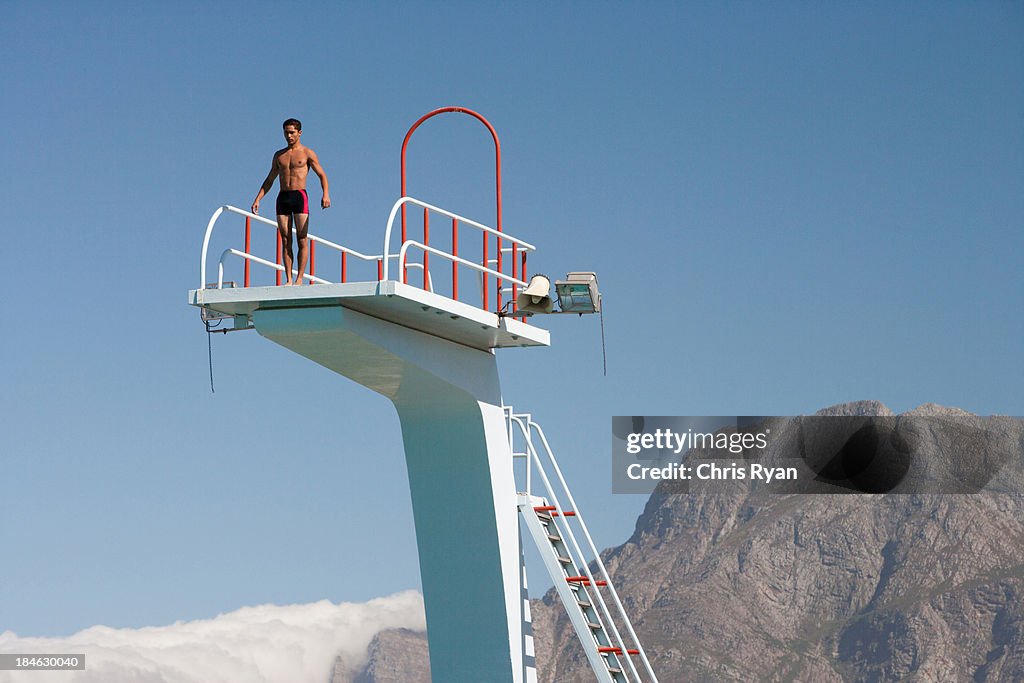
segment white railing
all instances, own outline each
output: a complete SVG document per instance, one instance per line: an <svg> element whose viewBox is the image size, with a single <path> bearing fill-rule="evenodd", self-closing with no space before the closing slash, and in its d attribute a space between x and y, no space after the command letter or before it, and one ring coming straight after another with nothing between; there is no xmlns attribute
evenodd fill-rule
<svg viewBox="0 0 1024 683"><path fill-rule="evenodd" d="M223 288L224 266L224 260L226 256L231 255L263 265L267 266L278 271L284 272L286 267L255 256L232 248L224 249L218 263L218 274L217 289ZM313 282L320 284L331 284L330 282L311 274L304 274L305 278ZM293 268L293 275L297 275L298 271Z"/></svg>
<svg viewBox="0 0 1024 683"><path fill-rule="evenodd" d="M532 464L543 483L549 502L559 514L551 516L555 524L560 519L559 531L568 539L583 571L591 586L600 608L599 615L609 630L615 645L620 648L622 656L636 680L640 681L640 675L628 653L630 649L637 649L648 676L653 683L659 683L645 651L636 634L581 514L541 427L533 421L530 414L515 414L510 407L505 407L508 420L510 449L514 456L526 458L526 494L532 495ZM548 461L556 476L560 489L564 494L569 507L563 508L531 437L534 432L538 436ZM629 648L625 643L609 608L597 587L597 580L604 581L617 613L635 647ZM573 511L583 535L589 555L583 553L565 514L566 510ZM513 424L520 429L527 451L517 454L513 447ZM598 577L591 571L589 557L596 564Z"/></svg>
<svg viewBox="0 0 1024 683"><path fill-rule="evenodd" d="M413 240L406 240L403 244L399 254L399 268L414 267L423 267L420 263L406 263L407 252L410 247L419 248L425 252L432 253L453 262L466 266L479 272L493 276L525 287L527 283L519 279L506 275L487 267L481 266L475 263ZM511 287L503 288L503 291L511 291Z"/></svg>
<svg viewBox="0 0 1024 683"><path fill-rule="evenodd" d="M225 212L232 213L272 226L277 230L278 226L276 222L245 210L229 205L224 205L215 210L208 223L204 238L201 257L200 270L201 279L199 289L207 289L207 266L209 245L214 228L220 218ZM234 249L226 249L221 255L218 265L218 287L222 287L224 258L229 255L234 256L270 267L279 271L284 271L284 266L260 258L246 252ZM320 244L327 248L343 254L347 254L364 261L382 261L382 255L366 255L313 234L308 234L310 242ZM311 273L306 275L307 280L328 285L330 281L317 277Z"/></svg>
<svg viewBox="0 0 1024 683"><path fill-rule="evenodd" d="M527 287L525 272L527 253L536 250L535 246L525 241L468 218L406 195L392 205L385 228L382 255L367 255L310 233L310 272L303 276L312 283L331 284L331 281L317 275L314 246L319 245L342 255L342 281L345 281L345 258L348 254L359 260L378 262L378 280L406 280L404 275L409 268L417 268L424 272L424 288L434 292L433 278L427 264L427 257L431 254L452 263L452 287L451 298L458 300L457 268L465 267L475 271L478 276L483 297L482 308L488 309L487 280L494 278L497 285L498 296L511 292L513 300L518 287ZM214 285L208 282L208 261L211 238L220 218L227 212L247 218L246 231L248 241L250 220L278 229L277 222L231 205L225 205L216 209L210 218L204 236L200 267L200 290ZM396 218L407 203L424 209L424 240L406 239L395 251L391 243ZM244 249L228 248L221 253L217 266L217 288L223 288L225 260L237 258L246 262L245 286L248 286L248 263L255 263L283 273L284 268L280 263L261 258ZM438 214L452 221L452 240L450 251L429 245L427 226L428 213ZM479 262L459 256L458 225L467 226L483 235L484 259ZM491 235L497 240L496 259L488 257L487 239ZM410 250L418 250L423 256L423 263L409 262ZM512 260L511 275L501 264L501 257L510 255ZM392 273L392 260L397 260L400 275Z"/></svg>
<svg viewBox="0 0 1024 683"><path fill-rule="evenodd" d="M535 251L536 247L523 240L513 237L508 234L435 206L409 196L405 196L397 200L391 210L386 227L383 245L383 251L385 255L383 279L389 279L389 260L401 254L392 254L390 249L391 237L394 221L401 207L406 204L412 204L436 213L443 215L464 225L468 225L483 232L514 243L526 252ZM488 269L488 271L495 274L506 280L509 276Z"/></svg>

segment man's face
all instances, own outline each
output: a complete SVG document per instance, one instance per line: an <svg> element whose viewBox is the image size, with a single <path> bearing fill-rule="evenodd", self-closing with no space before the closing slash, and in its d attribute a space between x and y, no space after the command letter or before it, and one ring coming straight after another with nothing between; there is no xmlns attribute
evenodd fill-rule
<svg viewBox="0 0 1024 683"><path fill-rule="evenodd" d="M296 145L300 141L301 132L293 125L284 126L284 136L289 147Z"/></svg>

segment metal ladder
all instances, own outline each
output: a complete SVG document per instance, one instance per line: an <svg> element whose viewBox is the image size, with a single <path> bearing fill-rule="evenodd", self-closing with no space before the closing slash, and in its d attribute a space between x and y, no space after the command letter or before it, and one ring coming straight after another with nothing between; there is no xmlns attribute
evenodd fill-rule
<svg viewBox="0 0 1024 683"><path fill-rule="evenodd" d="M528 414L516 414L511 407L505 407L512 458L525 459L524 488L518 495L518 510L535 544L598 681L602 683L659 683L656 675L626 613L541 428ZM532 490L534 474L540 478L545 496L534 495ZM546 471L540 452L554 474L557 489ZM582 547L577 539L577 533L585 541ZM570 507L563 507L562 500Z"/></svg>

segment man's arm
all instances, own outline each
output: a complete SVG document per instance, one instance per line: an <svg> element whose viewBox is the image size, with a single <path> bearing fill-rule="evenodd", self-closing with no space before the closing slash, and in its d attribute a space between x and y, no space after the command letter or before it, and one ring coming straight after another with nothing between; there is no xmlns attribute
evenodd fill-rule
<svg viewBox="0 0 1024 683"><path fill-rule="evenodd" d="M331 207L331 201L329 195L328 179L323 169L320 164L314 151L310 148L308 163L309 167L318 177L322 186L323 196L321 204L323 209Z"/></svg>
<svg viewBox="0 0 1024 683"><path fill-rule="evenodd" d="M251 207L252 214L258 214L260 201L270 189L278 174L278 166L277 162L278 154L275 154L270 171L257 194L255 199Z"/></svg>

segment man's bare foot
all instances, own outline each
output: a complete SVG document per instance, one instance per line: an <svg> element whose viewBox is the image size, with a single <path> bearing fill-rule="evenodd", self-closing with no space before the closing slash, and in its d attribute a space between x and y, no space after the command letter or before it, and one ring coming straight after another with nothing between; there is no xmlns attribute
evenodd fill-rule
<svg viewBox="0 0 1024 683"><path fill-rule="evenodd" d="M291 286L294 284L290 281L286 281L283 286Z"/></svg>

